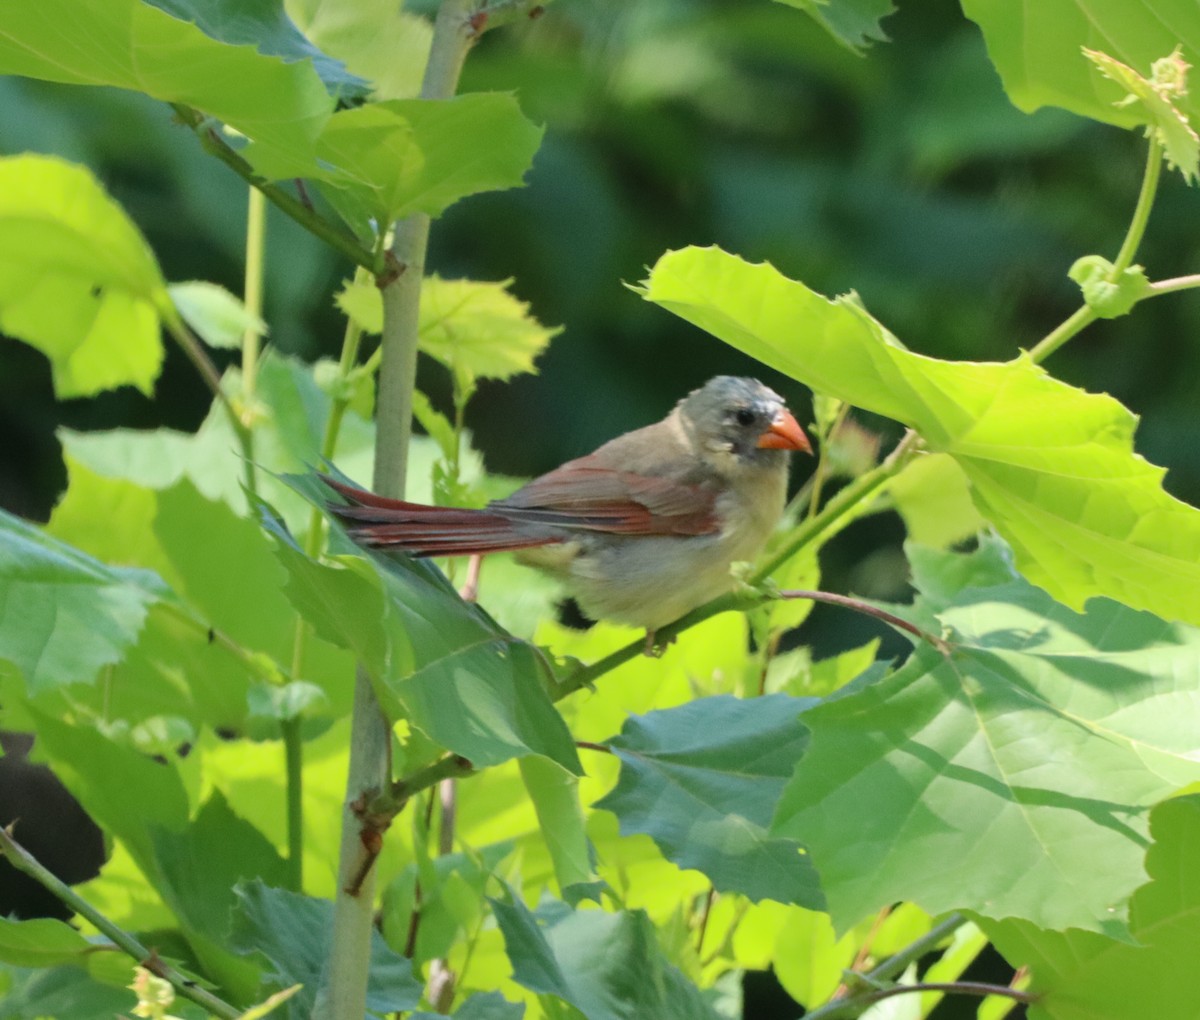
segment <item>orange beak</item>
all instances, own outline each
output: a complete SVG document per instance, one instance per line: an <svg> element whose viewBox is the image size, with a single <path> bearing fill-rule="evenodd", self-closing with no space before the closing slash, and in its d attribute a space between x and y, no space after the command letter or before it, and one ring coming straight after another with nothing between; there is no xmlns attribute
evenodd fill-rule
<svg viewBox="0 0 1200 1020"><path fill-rule="evenodd" d="M812 453L811 445L806 435L790 412L782 408L766 431L762 433L757 442L758 448L797 450Z"/></svg>

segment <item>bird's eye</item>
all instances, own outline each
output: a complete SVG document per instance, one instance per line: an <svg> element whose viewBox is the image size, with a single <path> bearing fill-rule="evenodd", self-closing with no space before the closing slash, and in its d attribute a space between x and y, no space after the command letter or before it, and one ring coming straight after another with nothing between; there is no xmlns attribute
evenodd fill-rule
<svg viewBox="0 0 1200 1020"><path fill-rule="evenodd" d="M744 408L736 410L735 419L738 424L742 426L748 426L754 423L756 419L756 415L751 410Z"/></svg>

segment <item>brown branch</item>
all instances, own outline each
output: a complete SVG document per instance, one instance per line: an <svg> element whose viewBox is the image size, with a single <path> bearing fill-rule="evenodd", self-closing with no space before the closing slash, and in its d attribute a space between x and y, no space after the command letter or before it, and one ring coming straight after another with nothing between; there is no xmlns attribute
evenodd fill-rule
<svg viewBox="0 0 1200 1020"><path fill-rule="evenodd" d="M800 590L785 590L777 593L780 599L803 599L848 608L861 614L873 617L905 631L929 643L944 655L949 655L952 651L952 645L942 638L925 631L901 617L880 608L870 603L853 597L818 591Z"/></svg>

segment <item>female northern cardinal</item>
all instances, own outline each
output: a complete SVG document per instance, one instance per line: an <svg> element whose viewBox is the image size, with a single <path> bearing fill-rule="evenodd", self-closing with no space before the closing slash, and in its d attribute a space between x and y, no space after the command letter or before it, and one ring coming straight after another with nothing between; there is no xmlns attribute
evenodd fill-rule
<svg viewBox="0 0 1200 1020"><path fill-rule="evenodd" d="M328 508L345 523L352 539L365 546L403 550L418 556L479 554L514 549L519 560L560 577L587 615L645 627L649 648L656 629L733 587L730 564L755 557L783 512L789 450L812 451L806 436L778 395L755 379L719 376L681 400L664 420L608 441L591 454L570 461L481 510L434 507L381 497L325 478L349 503Z"/></svg>

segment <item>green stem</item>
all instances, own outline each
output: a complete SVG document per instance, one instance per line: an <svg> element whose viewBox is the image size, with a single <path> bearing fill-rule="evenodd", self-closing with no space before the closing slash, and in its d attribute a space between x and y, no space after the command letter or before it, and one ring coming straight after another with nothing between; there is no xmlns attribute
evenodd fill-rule
<svg viewBox="0 0 1200 1020"><path fill-rule="evenodd" d="M1057 327L1030 350L1029 355L1034 364L1042 363L1065 343L1097 319L1098 315L1090 306L1084 305L1079 308L1066 320Z"/></svg>
<svg viewBox="0 0 1200 1020"><path fill-rule="evenodd" d="M339 876L329 960L314 1016L324 1020L364 1016L374 909L375 867L379 831L361 809L382 793L390 782L391 729L363 667L357 669L351 729L351 751L339 857ZM385 496L404 495L416 368L419 301L430 219L422 213L395 224L391 253L400 272L383 288L382 360L379 379L374 489ZM461 68L474 34L471 21L475 0L443 0L436 18L422 92L424 99L447 99L455 93Z"/></svg>
<svg viewBox="0 0 1200 1020"><path fill-rule="evenodd" d="M1132 265L1145 231L1155 198L1160 177L1164 154L1162 145L1151 136L1140 192L1130 225L1120 250L1114 262L1113 275L1114 280Z"/></svg>
<svg viewBox="0 0 1200 1020"><path fill-rule="evenodd" d="M301 729L302 721L298 716L280 721L280 729L285 758L287 855L287 888L299 893L303 887L304 846L303 775L304 752Z"/></svg>
<svg viewBox="0 0 1200 1020"><path fill-rule="evenodd" d="M263 308L265 235L265 200L262 192L254 188L249 188L246 235L246 262L244 279L243 300L246 311L256 320L263 320ZM259 359L260 337L255 325L249 324L243 333L242 357L243 390L245 403L249 406L253 404L256 388L256 378Z"/></svg>
<svg viewBox="0 0 1200 1020"><path fill-rule="evenodd" d="M200 342L186 326L172 306L169 313L162 317L164 326L192 363L214 396L222 405L241 448L247 488L251 493L256 492L256 479L253 457L253 443L250 431L238 410L223 389L219 372Z"/></svg>
<svg viewBox="0 0 1200 1020"><path fill-rule="evenodd" d="M1132 264L1145 232L1160 180L1163 152L1162 145L1152 138L1149 143L1149 149L1140 192L1125 238L1113 264L1111 279L1115 282ZM1034 363L1040 364L1067 342L1098 318L1098 314L1086 305L1077 310L1031 349L1030 356ZM1154 291L1152 286L1152 294L1166 291Z"/></svg>
<svg viewBox="0 0 1200 1020"><path fill-rule="evenodd" d="M143 967L170 983L179 995L194 1002L213 1015L234 1020L242 1015L242 1011L217 997L162 961L157 954L103 915L41 864L13 838L10 829L0 827L0 856L6 858L12 866L39 883L78 915L85 918L114 944Z"/></svg>
<svg viewBox="0 0 1200 1020"><path fill-rule="evenodd" d="M352 262L373 272L377 270L374 253L362 245L357 238L342 227L325 219L309 206L275 184L258 175L247 161L224 141L204 115L184 104L172 103L172 107L181 121L197 134L206 150L223 162L279 209L310 232L344 255Z"/></svg>

